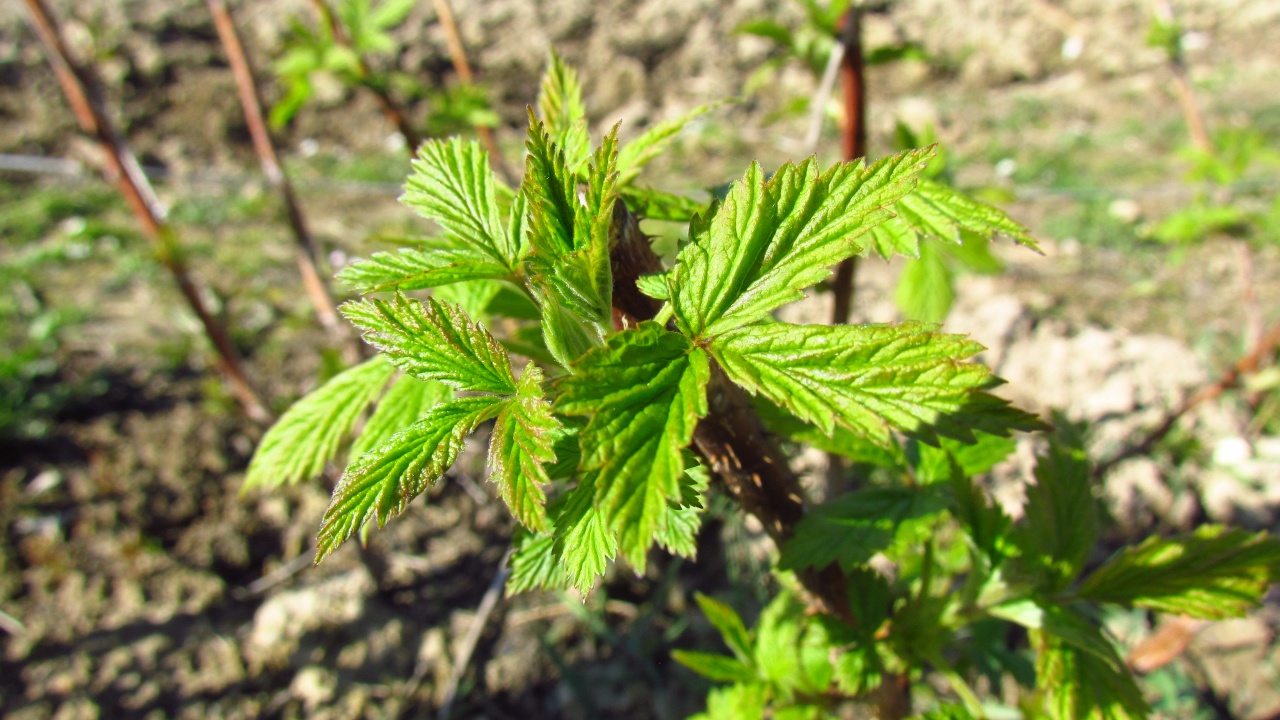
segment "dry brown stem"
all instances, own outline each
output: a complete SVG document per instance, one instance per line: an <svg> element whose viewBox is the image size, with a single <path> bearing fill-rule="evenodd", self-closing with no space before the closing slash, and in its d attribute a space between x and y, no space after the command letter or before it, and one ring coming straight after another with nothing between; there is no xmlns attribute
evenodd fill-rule
<svg viewBox="0 0 1280 720"><path fill-rule="evenodd" d="M189 307L199 320L219 359L219 364L234 395L250 418L262 422L270 420L271 414L249 382L243 368L243 363L226 327L206 306L202 293L184 261L173 229L165 220L165 211L135 157L111 124L93 89L96 85L87 70L77 65L70 55L55 19L43 0L25 0L35 30L46 50L46 54L81 129L96 140L103 152L105 163L104 172L122 193L148 238L152 240L157 257L170 273Z"/></svg>

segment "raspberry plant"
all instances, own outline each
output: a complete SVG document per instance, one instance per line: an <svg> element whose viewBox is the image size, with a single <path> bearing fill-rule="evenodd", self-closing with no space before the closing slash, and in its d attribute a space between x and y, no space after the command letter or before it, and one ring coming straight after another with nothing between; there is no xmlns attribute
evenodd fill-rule
<svg viewBox="0 0 1280 720"><path fill-rule="evenodd" d="M317 563L354 536L387 522L444 475L471 432L490 421L489 475L518 525L508 593L568 586L586 595L615 559L642 573L654 547L692 559L709 494L725 491L742 511L756 516L779 549L774 570L779 592L751 630L730 606L703 595L697 601L731 654L675 651L675 659L716 682L704 718L823 718L847 703L870 702L884 718L908 717L919 705L933 718L985 717L988 709L972 686L975 678L1011 675L1028 688L1019 700L1025 717L1132 718L1146 714L1143 696L1098 618L1104 604L1210 618L1240 615L1259 601L1280 568L1280 542L1266 535L1206 526L1190 536L1149 539L1103 560L1093 554L1100 527L1086 459L1072 428L1061 422L1039 458L1022 519L1014 522L975 479L1013 452L1012 433L1048 429L1040 420L990 393L1000 381L972 359L981 346L923 323L829 326L782 323L772 313L827 277L831 266L864 249L907 252L923 233L960 242L963 233L1027 235L1001 212L920 177L933 147L821 169L814 157L767 173L754 163L722 199L692 213L688 237L669 268L653 253L635 218L688 215L696 203L635 185L639 172L688 118L658 126L624 146L613 129L591 152L576 75L554 56L535 114L530 110L525 173L518 189L498 182L477 142L430 140L419 148L403 201L439 226L442 234L354 264L339 276L367 297L341 309L381 354L340 374L293 406L265 436L246 477L248 486L272 486L318 476L371 406L319 530ZM807 503L782 449L801 442L842 454L867 471L861 488L821 504ZM1008 648L1017 626L1028 632L1035 662ZM512 330L500 338L489 329L497 315Z"/></svg>

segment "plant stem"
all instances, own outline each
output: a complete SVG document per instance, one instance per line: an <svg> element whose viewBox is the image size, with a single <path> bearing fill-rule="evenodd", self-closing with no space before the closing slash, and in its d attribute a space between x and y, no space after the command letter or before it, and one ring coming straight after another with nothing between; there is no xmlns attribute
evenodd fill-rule
<svg viewBox="0 0 1280 720"><path fill-rule="evenodd" d="M1206 128L1206 124L1197 102L1189 77L1188 70L1181 52L1168 53L1169 66L1173 76L1175 88L1191 140L1196 149L1209 154L1214 153L1215 148ZM1155 0L1155 13L1161 21L1172 27L1176 27L1176 12L1171 0Z"/></svg>
<svg viewBox="0 0 1280 720"><path fill-rule="evenodd" d="M359 83L373 94L383 114L396 129L404 140L411 156L415 156L418 147L422 141L422 137L412 126L405 111L392 99L387 90L373 79L373 74L365 59L352 45L350 38L325 0L311 0L311 4L332 35L334 41L350 50L356 58L356 72Z"/></svg>
<svg viewBox="0 0 1280 720"><path fill-rule="evenodd" d="M842 132L842 145L845 161L866 157L867 150L864 60L861 38L861 9L855 8L848 11L845 15L841 41L845 47L844 58L841 73L845 108ZM854 292L857 256L846 259L838 266L833 284L834 303L832 317L832 324L845 324L849 319Z"/></svg>
<svg viewBox="0 0 1280 720"><path fill-rule="evenodd" d="M729 380L714 361L707 390L709 411L694 430L693 444L744 511L756 517L779 548L791 538L805 511L798 479L767 433L744 391ZM618 240L611 254L614 287L613 296L617 322L632 325L654 318L661 308L662 303L639 292L635 282L642 274L663 271L661 260L652 250L649 239L620 199L615 205L613 222ZM849 605L847 579L835 563L821 569L806 569L797 574L809 594L815 610L835 616L852 626L858 625Z"/></svg>
<svg viewBox="0 0 1280 720"><path fill-rule="evenodd" d="M849 161L867 156L866 109L864 67L864 56L861 38L861 8L852 8L845 14L841 40L844 50L841 72L844 106L844 124L842 130L842 147L845 161ZM856 255L843 260L837 267L832 283L833 302L832 325L848 324L853 302L858 260ZM836 453L828 453L827 483L829 496L849 490L844 458Z"/></svg>
<svg viewBox="0 0 1280 720"><path fill-rule="evenodd" d="M474 84L474 76L465 51L452 9L448 0L434 0L434 5L441 24L444 29L452 63L461 81L467 84ZM506 165L492 130L487 126L476 125L474 129L482 144L489 154L491 165L497 174L509 183L515 183L517 179Z"/></svg>
<svg viewBox="0 0 1280 720"><path fill-rule="evenodd" d="M1276 321L1262 336L1252 350L1224 372L1217 381L1200 389L1167 415L1160 425L1147 433L1141 440L1122 449L1112 457L1097 464L1092 472L1095 479L1104 477L1114 466L1127 459L1146 454L1173 429L1181 418L1201 403L1217 398L1225 391L1238 387L1245 376L1256 372L1268 355L1280 345L1280 321Z"/></svg>
<svg viewBox="0 0 1280 720"><path fill-rule="evenodd" d="M444 688L443 699L438 716L442 720L446 720L450 717L460 683L489 618L498 604L509 572L509 560L513 551L513 547L508 547L477 609L474 617L455 658Z"/></svg>
<svg viewBox="0 0 1280 720"><path fill-rule="evenodd" d="M271 414L247 379L240 356L225 325L210 312L182 257L173 229L164 219L165 211L145 176L136 158L110 123L97 97L90 89L96 87L88 72L74 63L51 13L43 0L25 0L34 28L45 48L50 63L82 131L96 139L103 152L106 162L105 175L116 184L142 226L144 232L154 243L157 257L170 273L191 310L196 315L218 356L220 365L234 395L250 418L260 422L270 420Z"/></svg>
<svg viewBox="0 0 1280 720"><path fill-rule="evenodd" d="M320 323L341 346L348 362L355 362L359 357L359 347L338 316L327 281L320 271L316 246L288 176L283 167L267 127L251 67L225 0L207 0L218 35L225 50L235 79L247 127L262 170L268 181L277 191L286 208L288 222L294 236L297 261L305 290Z"/></svg>

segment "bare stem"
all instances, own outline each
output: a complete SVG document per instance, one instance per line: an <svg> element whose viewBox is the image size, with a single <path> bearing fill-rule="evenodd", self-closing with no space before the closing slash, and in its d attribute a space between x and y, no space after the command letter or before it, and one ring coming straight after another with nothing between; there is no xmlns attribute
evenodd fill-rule
<svg viewBox="0 0 1280 720"><path fill-rule="evenodd" d="M267 127L251 66L225 0L207 0L216 29L227 55L236 83L247 127L262 170L268 181L277 191L286 209L288 222L294 237L298 266L306 292L320 323L341 346L348 360L354 362L359 356L358 346L339 319L328 283L319 268L318 252L301 208Z"/></svg>
<svg viewBox="0 0 1280 720"><path fill-rule="evenodd" d="M846 13L840 42L845 48L840 68L844 103L844 123L842 129L842 148L845 161L866 157L867 149L864 57L861 36L861 8L853 8ZM854 299L858 261L857 256L850 256L837 266L832 283L833 306L832 311L832 325L848 324ZM847 488L846 468L843 457L835 453L827 453L828 464L827 475L828 494L838 494Z"/></svg>
<svg viewBox="0 0 1280 720"><path fill-rule="evenodd" d="M1280 321L1277 321L1264 333L1250 352L1225 371L1215 382L1202 388L1190 396L1164 418L1161 423L1143 436L1141 440L1125 447L1111 458L1097 464L1093 472L1094 478L1101 478L1115 466L1126 459L1147 454L1173 429L1181 418L1200 404L1215 399L1228 390L1239 387L1244 377L1257 371L1261 365L1280 344Z"/></svg>
<svg viewBox="0 0 1280 720"><path fill-rule="evenodd" d="M359 83L373 94L383 114L402 136L411 155L415 155L418 147L423 139L410 122L407 114L391 97L387 90L374 80L373 74L364 57L353 49L350 38L325 0L311 0L311 4L337 43L351 50L356 57L356 73Z"/></svg>
<svg viewBox="0 0 1280 720"><path fill-rule="evenodd" d="M452 64L460 80L467 84L474 84L474 74L468 60L449 0L434 0L434 6L445 34ZM477 124L474 129L483 146L489 154L491 165L497 174L510 183L517 181L506 164L491 128Z"/></svg>
<svg viewBox="0 0 1280 720"><path fill-rule="evenodd" d="M845 109L842 133L842 146L845 161L849 161L867 156L865 79L863 50L861 36L861 10L856 8L848 11L845 16L841 40L845 48L841 73ZM844 324L848 322L853 298L857 258L851 257L840 263L833 284L834 301L832 319L832 324Z"/></svg>
<svg viewBox="0 0 1280 720"><path fill-rule="evenodd" d="M1168 54L1168 61L1174 80L1175 89L1191 140L1196 149L1211 155L1215 150L1189 78L1188 68L1182 55L1178 52ZM1176 26L1176 12L1171 0L1155 0L1155 13L1160 20L1170 26Z"/></svg>
<svg viewBox="0 0 1280 720"><path fill-rule="evenodd" d="M111 124L91 88L95 86L88 72L73 61L52 14L43 0L24 0L29 11L34 29L45 47L49 61L83 132L97 140L106 161L105 172L109 180L115 183L154 245L157 257L170 273L191 310L196 315L218 356L220 366L235 396L249 417L259 422L268 420L271 414L247 379L240 356L225 325L208 310L199 289L183 259L173 229L165 220L165 211L135 157Z"/></svg>

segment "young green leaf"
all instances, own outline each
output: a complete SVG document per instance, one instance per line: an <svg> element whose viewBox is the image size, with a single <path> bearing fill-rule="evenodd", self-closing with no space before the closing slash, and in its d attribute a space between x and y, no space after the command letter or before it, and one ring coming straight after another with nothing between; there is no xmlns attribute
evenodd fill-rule
<svg viewBox="0 0 1280 720"><path fill-rule="evenodd" d="M1118 660L1110 662L1062 641L1043 637L1037 657L1037 685L1045 694L1047 715L1052 720L1145 720L1149 709L1131 674Z"/></svg>
<svg viewBox="0 0 1280 720"><path fill-rule="evenodd" d="M419 420L434 406L452 399L454 394L450 388L440 383L422 380L409 375L402 375L386 390L359 436L352 444L349 457L354 459L381 445L397 432Z"/></svg>
<svg viewBox="0 0 1280 720"><path fill-rule="evenodd" d="M589 327L578 315L562 305L554 295L543 294L540 298L540 326L542 343L550 354L553 361L569 369L574 361L589 350L600 345L600 336L595 329Z"/></svg>
<svg viewBox="0 0 1280 720"><path fill-rule="evenodd" d="M830 437L817 427L801 420L786 410L757 394L751 404L769 432L799 443L804 443L824 452L839 454L857 464L867 464L885 468L900 470L907 468L907 461L899 444L894 442L887 446L875 443L849 430L843 424L836 424Z"/></svg>
<svg viewBox="0 0 1280 720"><path fill-rule="evenodd" d="M688 222L698 214L707 210L707 203L689 197L647 188L623 185L620 193L628 208L636 217L649 219Z"/></svg>
<svg viewBox="0 0 1280 720"><path fill-rule="evenodd" d="M686 457L686 464L690 466L681 479L681 499L677 502L669 503L666 511L658 524L655 539L659 546L668 552L688 559L695 559L697 549L697 537L706 503L705 494L709 484L710 477L704 466L698 465L696 461Z"/></svg>
<svg viewBox="0 0 1280 720"><path fill-rule="evenodd" d="M847 571L867 562L877 553L890 547L900 534L908 531L913 521L929 518L947 508L947 497L934 485L919 490L901 487L876 487L841 496L808 512L797 526L794 535L782 548L779 566L785 569L820 568L837 561Z"/></svg>
<svg viewBox="0 0 1280 720"><path fill-rule="evenodd" d="M570 172L575 174L582 164L586 162L590 152L590 142L585 117L585 108L582 101L582 88L576 72L562 60L552 48L547 70L542 82L538 98L538 110L554 143L564 150L566 165Z"/></svg>
<svg viewBox="0 0 1280 720"><path fill-rule="evenodd" d="M789 593L784 592L776 597L763 611L756 626L756 640L754 646L754 666L761 678L767 680L784 700L789 699L794 691L811 689L803 686L804 675L800 650L801 639L804 628L805 607Z"/></svg>
<svg viewBox="0 0 1280 720"><path fill-rule="evenodd" d="M835 165L820 176L814 158L781 167L766 183L761 167L754 163L741 181L735 182L723 204L691 224L690 241L680 252L671 275L672 298L678 327L691 338L711 337L758 320L777 307L803 297L802 290L830 275L830 267L857 252L856 238L892 215L888 207L912 190L917 175L932 152L932 148L909 151L881 160L869 167L860 161Z"/></svg>
<svg viewBox="0 0 1280 720"><path fill-rule="evenodd" d="M550 404L544 398L541 383L544 375L536 365L528 364L518 382L516 396L504 405L497 418L490 441L488 463L492 473L490 477L498 486L502 496L516 520L532 531L545 531L547 527L544 486L550 481L543 464L555 463L553 443L561 427L552 414Z"/></svg>
<svg viewBox="0 0 1280 720"><path fill-rule="evenodd" d="M538 589L555 589L565 587L567 578L564 569L560 565L555 550L556 539L552 533L534 534L518 528L513 544L513 553L510 559L511 572L505 588L505 596L510 597L520 593Z"/></svg>
<svg viewBox="0 0 1280 720"><path fill-rule="evenodd" d="M1167 613L1209 619L1240 617L1259 603L1271 585L1280 579L1280 539L1263 532L1256 533L1206 525L1193 534L1170 538L1153 537L1136 546L1124 549L1087 577L1077 593L1080 597L1099 602L1110 602Z"/></svg>
<svg viewBox="0 0 1280 720"><path fill-rule="evenodd" d="M733 657L710 653L682 650L673 650L672 659L705 677L718 682L752 682L757 679L753 671L740 660Z"/></svg>
<svg viewBox="0 0 1280 720"><path fill-rule="evenodd" d="M728 605L699 592L695 594L695 599L705 616L720 633L725 642L739 660L749 664L752 656L752 643L748 632L740 616Z"/></svg>
<svg viewBox="0 0 1280 720"><path fill-rule="evenodd" d="M646 322L636 328L610 335L604 346L590 351L574 365L575 374L562 378L556 409L565 414L591 417L581 433L583 456L582 469L598 471L600 484L597 504L619 536L623 555L640 572L645 566L645 556L669 504L681 498L681 478L685 472L683 449L689 445L697 420L707 413L705 392L710 373L708 357L680 334L669 332L655 322Z"/></svg>
<svg viewBox="0 0 1280 720"><path fill-rule="evenodd" d="M477 279L510 277L511 271L506 266L493 261L488 255L470 248L442 247L406 248L393 252L378 252L345 268L337 274L337 278L360 294L370 294L390 290L411 291Z"/></svg>
<svg viewBox="0 0 1280 720"><path fill-rule="evenodd" d="M484 328L473 322L455 305L433 298L423 302L398 294L390 301L374 299L346 303L340 309L347 318L362 329L365 340L385 353L392 364L421 379L437 381L461 390L509 395L516 393L516 385L505 350Z"/></svg>
<svg viewBox="0 0 1280 720"><path fill-rule="evenodd" d="M981 346L961 336L935 333L933 327L910 322L895 326L802 326L779 323L766 323L725 332L708 347L730 378L753 394L759 394L830 435L838 423L858 435L887 447L894 429L935 445L939 435L974 443L974 429L998 435L1043 427L1034 417L1010 407L1007 402L985 392L1000 382L983 365L961 362L981 350Z"/></svg>
<svg viewBox="0 0 1280 720"><path fill-rule="evenodd" d="M983 474L1007 458L1015 451L1017 444L1013 438L977 432L975 436L976 442L968 444L946 438L941 439L938 448L915 442L909 445L908 455L919 456L914 462L918 482L925 483L943 482L952 479L952 462L956 465L963 476L969 478Z"/></svg>
<svg viewBox="0 0 1280 720"><path fill-rule="evenodd" d="M609 529L602 514L595 509L594 502L598 493L599 473L586 471L581 477L578 486L568 494L554 519L555 531L554 552L568 581L585 596L591 590L597 577L605 571L608 561L616 555L618 544L616 534Z"/></svg>
<svg viewBox="0 0 1280 720"><path fill-rule="evenodd" d="M503 401L495 397L477 396L438 405L419 421L399 432L378 448L362 456L350 465L335 488L332 500L323 517L317 540L317 556L315 562L319 563L342 543L372 520L383 526L389 518L402 512L411 500L428 488L453 464L466 436L498 410Z"/></svg>
<svg viewBox="0 0 1280 720"><path fill-rule="evenodd" d="M424 217L435 221L443 228L455 246L483 253L492 261L514 272L519 262L518 248L519 240L510 236L500 219L494 179L487 154L476 141L465 141L457 137L446 140L429 140L420 147L401 201Z"/></svg>
<svg viewBox="0 0 1280 720"><path fill-rule="evenodd" d="M914 192L901 198L892 207L895 217L887 220L872 230L870 246L887 260L895 254L918 258L924 246L920 245L921 238L926 238L950 244L960 244L962 231L969 231L989 240L998 235L1007 235L1020 244L1039 252L1038 245L1027 229L996 207L978 201L952 188L932 180L921 178Z"/></svg>
<svg viewBox="0 0 1280 720"><path fill-rule="evenodd" d="M605 138L588 169L584 203L577 202L577 178L565 167L562 151L551 140L544 126L531 116L525 177L521 192L528 198L531 216L529 239L533 252L526 261L532 283L548 301L555 301L603 334L612 328L612 279L609 255L613 208L617 198L617 128Z"/></svg>
<svg viewBox="0 0 1280 720"><path fill-rule="evenodd" d="M630 185L639 174L643 167L653 159L661 154L667 144L693 120L717 108L722 103L712 103L700 106L686 114L677 118L658 123L647 130L639 137L623 146L618 157L619 184Z"/></svg>
<svg viewBox="0 0 1280 720"><path fill-rule="evenodd" d="M386 0L369 14L369 23L374 27L385 30L394 28L402 23L415 5L416 0Z"/></svg>
<svg viewBox="0 0 1280 720"><path fill-rule="evenodd" d="M1092 551L1099 529L1096 502L1093 496L1089 462L1077 439L1069 437L1051 441L1047 454L1038 458L1035 472L1036 484L1028 487L1023 519L1015 536L1018 545L1022 550L1022 562L1040 576L1047 592L1055 592L1064 588L1076 578Z"/></svg>
<svg viewBox="0 0 1280 720"><path fill-rule="evenodd" d="M263 437L247 471L243 490L257 487L272 488L317 476L323 472L325 465L335 457L342 441L363 413L376 399L394 372L394 368L382 358L375 358L340 373L293 405Z"/></svg>
<svg viewBox="0 0 1280 720"><path fill-rule="evenodd" d="M900 273L895 291L895 302L906 318L927 322L942 322L948 314L954 301L954 278L940 251L932 245L926 244L920 247L919 258L908 262Z"/></svg>
<svg viewBox="0 0 1280 720"><path fill-rule="evenodd" d="M1112 643L1097 625L1069 607L1049 602L1030 599L1022 599L996 606L988 611L992 616L1013 622L1029 629L1043 631L1059 641L1094 656L1099 660L1110 665L1120 666L1120 660Z"/></svg>
<svg viewBox="0 0 1280 720"><path fill-rule="evenodd" d="M769 687L762 683L739 683L731 686L713 689L708 695L706 712L691 716L689 720L763 720L769 693Z"/></svg>
<svg viewBox="0 0 1280 720"><path fill-rule="evenodd" d="M636 284L641 293L654 299L663 300L669 299L669 288L665 272L661 273L651 273L642 275L637 278Z"/></svg>

